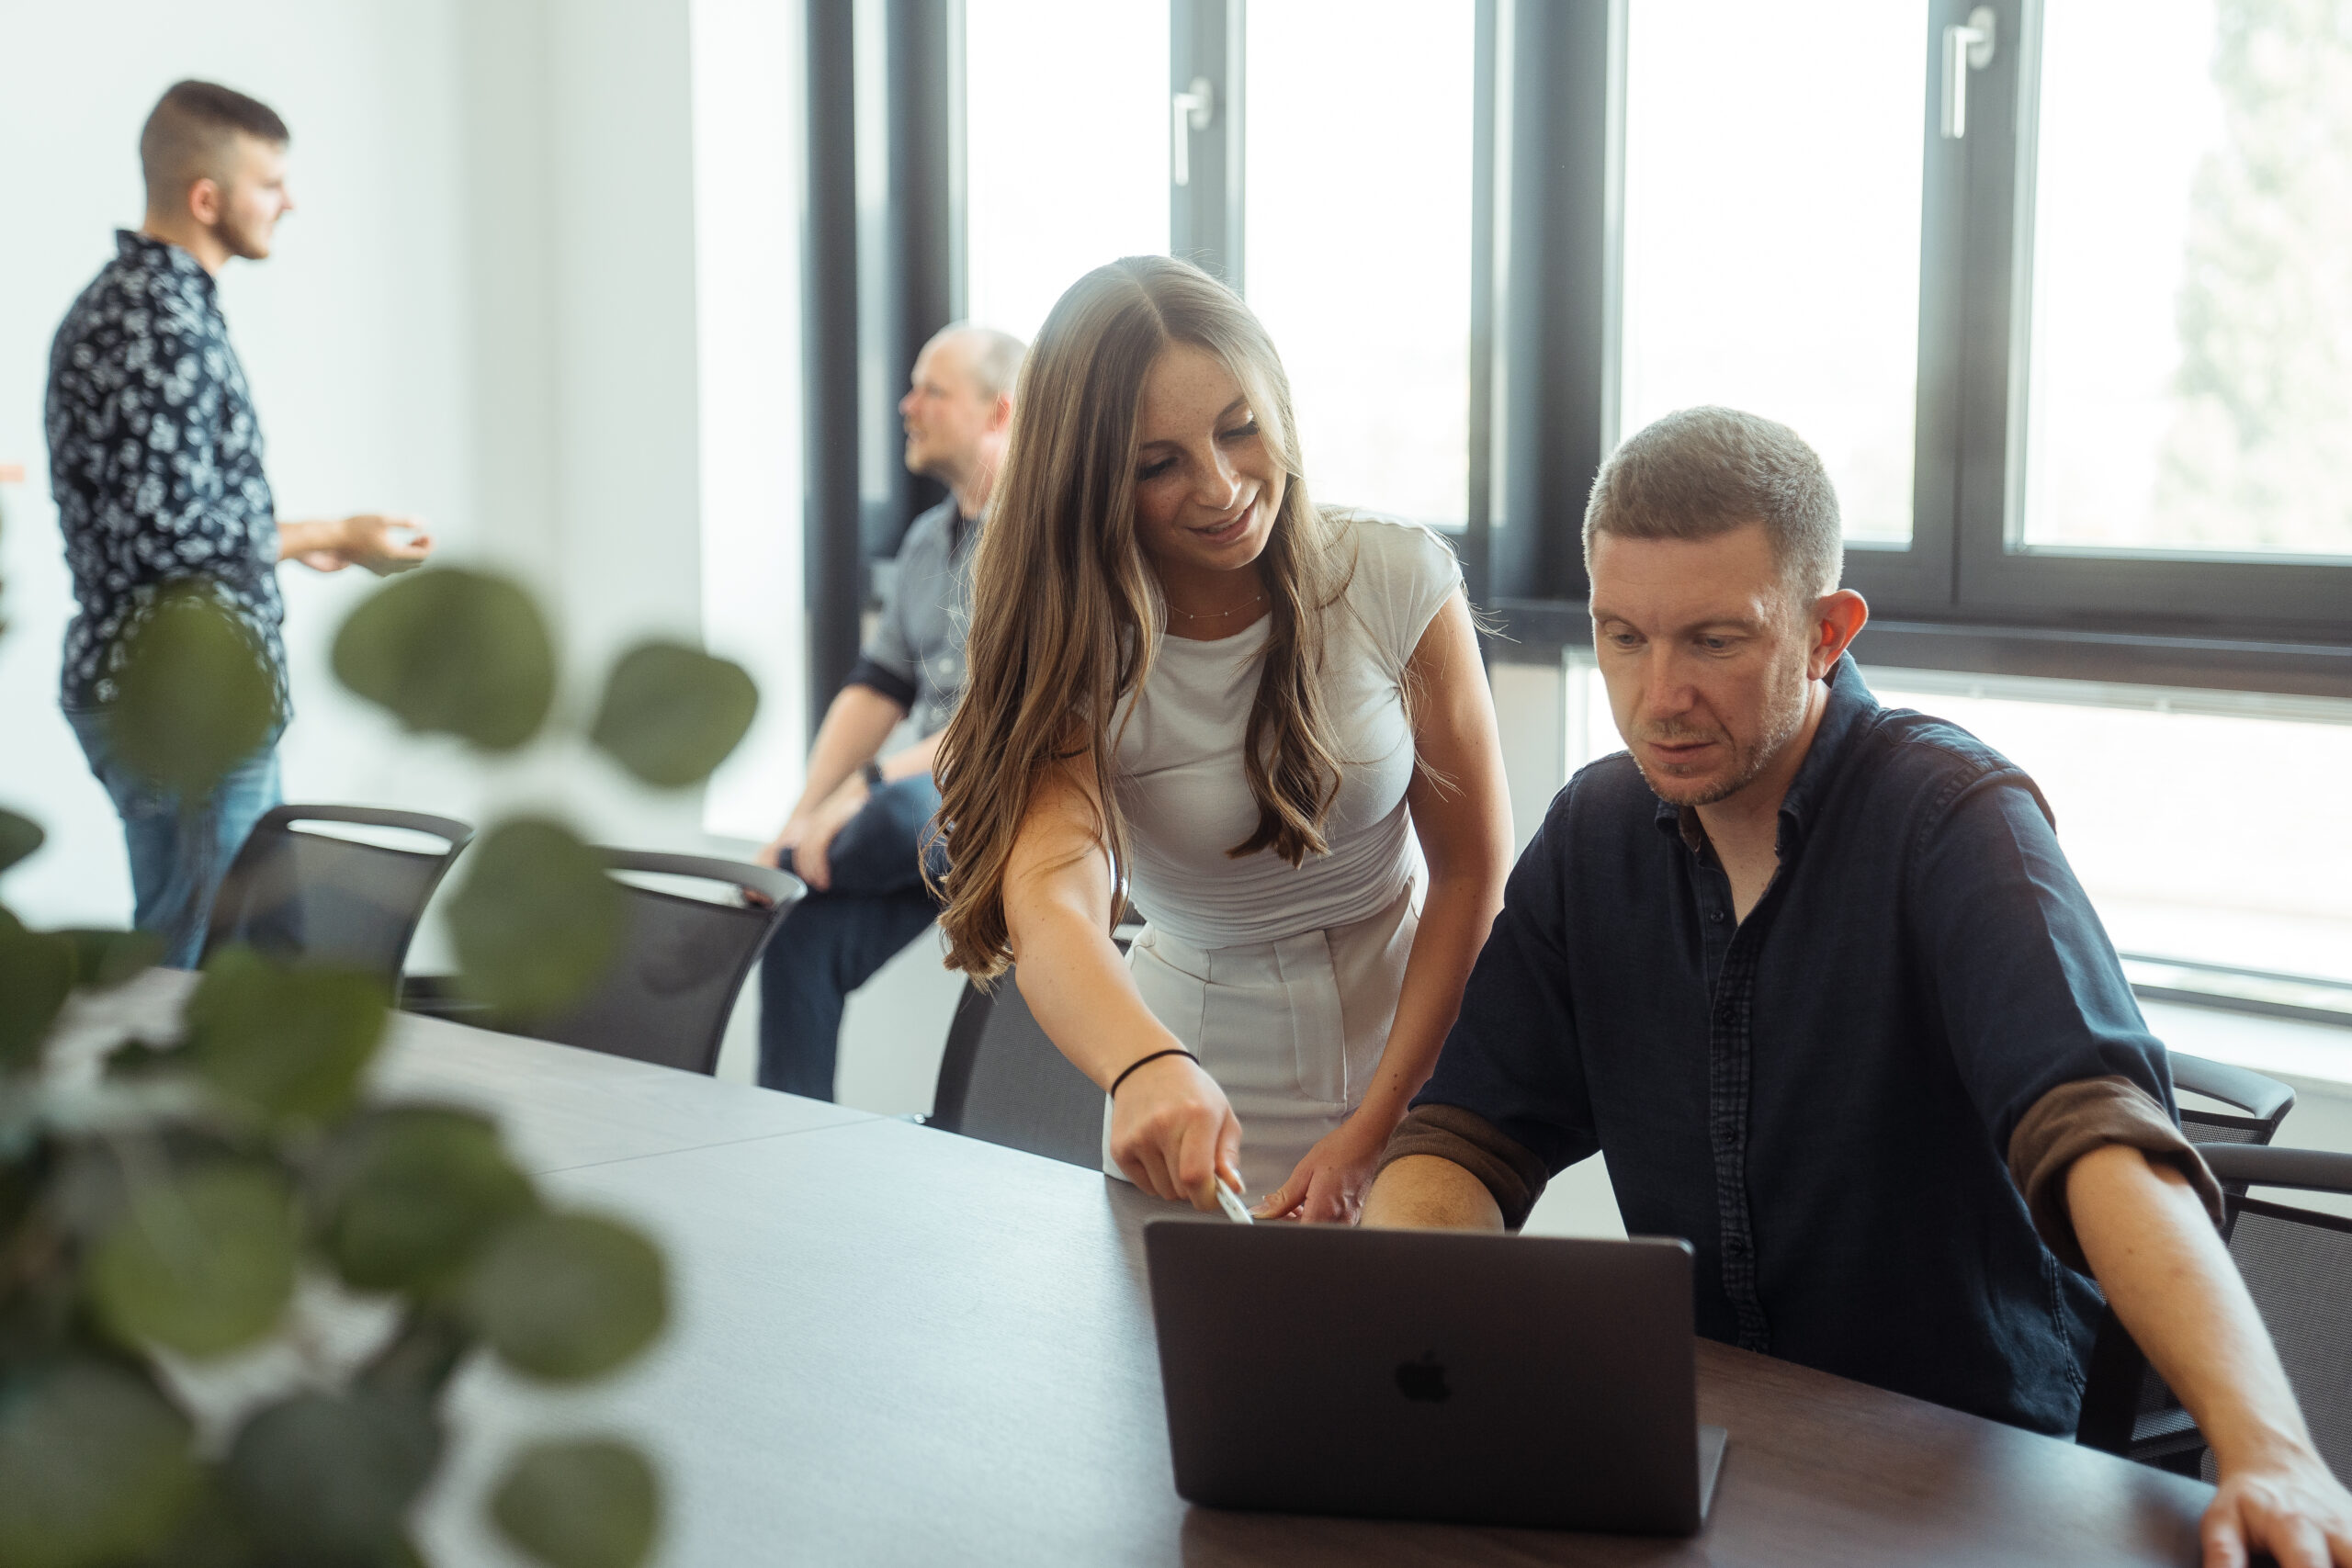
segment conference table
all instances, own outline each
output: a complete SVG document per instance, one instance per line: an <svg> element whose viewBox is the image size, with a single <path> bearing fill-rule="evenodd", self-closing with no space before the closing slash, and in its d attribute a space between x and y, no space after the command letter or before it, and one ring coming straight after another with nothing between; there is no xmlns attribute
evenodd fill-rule
<svg viewBox="0 0 2352 1568"><path fill-rule="evenodd" d="M458 1448L420 1526L428 1555L446 1563L518 1563L479 1525L481 1491L513 1439L533 1434L628 1433L656 1455L667 1491L659 1563L695 1568L774 1563L1103 1565L1540 1564L2189 1564L2198 1561L2196 1521L2211 1490L2197 1482L1703 1339L1696 1343L1700 1420L1727 1427L1731 1440L1705 1530L1685 1540L1224 1512L1188 1506L1173 1491L1140 1227L1170 1208L1098 1173L896 1120L566 1047L402 1016L379 1067L381 1093L490 1109L556 1201L631 1218L659 1236L672 1266L673 1321L662 1341L625 1372L585 1390L537 1390L479 1363L457 1388ZM1266 1325L1268 1334L1313 1335L1302 1323Z"/></svg>

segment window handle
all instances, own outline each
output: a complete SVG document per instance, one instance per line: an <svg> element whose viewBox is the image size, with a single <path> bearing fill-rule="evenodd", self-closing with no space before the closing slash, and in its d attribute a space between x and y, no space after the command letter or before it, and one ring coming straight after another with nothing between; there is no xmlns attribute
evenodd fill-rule
<svg viewBox="0 0 2352 1568"><path fill-rule="evenodd" d="M1995 57L1997 18L1991 5L1979 5L1971 11L1965 24L1947 25L1943 34L1943 91L1941 132L1944 139L1960 140L1966 134L1968 73L1986 67Z"/></svg>
<svg viewBox="0 0 2352 1568"><path fill-rule="evenodd" d="M1174 186L1190 186L1190 133L1207 130L1215 114L1215 88L1211 79L1198 74L1191 81L1188 90L1171 95L1171 177Z"/></svg>

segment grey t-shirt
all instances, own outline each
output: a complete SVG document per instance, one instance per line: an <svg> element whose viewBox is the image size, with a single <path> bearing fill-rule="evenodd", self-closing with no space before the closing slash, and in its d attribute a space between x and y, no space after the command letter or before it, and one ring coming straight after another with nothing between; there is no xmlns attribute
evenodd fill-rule
<svg viewBox="0 0 2352 1568"><path fill-rule="evenodd" d="M921 513L910 526L898 552L895 570L873 629L847 683L865 685L908 708L910 734L922 739L944 728L963 686L970 596L970 556L980 525L961 516L953 497Z"/></svg>

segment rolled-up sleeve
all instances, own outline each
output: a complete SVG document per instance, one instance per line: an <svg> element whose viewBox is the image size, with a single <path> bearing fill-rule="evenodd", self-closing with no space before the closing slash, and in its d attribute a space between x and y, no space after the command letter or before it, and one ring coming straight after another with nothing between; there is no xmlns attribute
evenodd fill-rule
<svg viewBox="0 0 2352 1568"><path fill-rule="evenodd" d="M1408 1153L1444 1153L1443 1137L1463 1140L1454 1161L1481 1178L1513 1227L1523 1222L1545 1179L1599 1149L1577 1033L1566 955L1563 812L1573 784L1559 797L1508 880L1505 901L1465 987L1461 1010L1435 1067L1396 1137L1420 1140L1415 1146L1390 1145L1390 1158ZM1423 1108L1454 1107L1473 1119L1420 1116Z"/></svg>
<svg viewBox="0 0 2352 1568"><path fill-rule="evenodd" d="M901 612L901 595L896 581L886 592L874 626L845 683L868 687L906 709L912 710L919 693L917 656Z"/></svg>
<svg viewBox="0 0 2352 1568"><path fill-rule="evenodd" d="M2173 1165L2187 1179L2218 1228L2225 1217L2221 1190L2208 1167L2161 1104L2126 1078L2104 1077L2064 1083L2044 1095L2024 1116L2008 1142L2007 1159L2011 1178L2024 1196L2037 1232L2063 1262L2082 1272L2090 1271L2072 1221L2065 1178L2075 1161L2099 1147L2119 1143L2137 1149L2152 1159Z"/></svg>

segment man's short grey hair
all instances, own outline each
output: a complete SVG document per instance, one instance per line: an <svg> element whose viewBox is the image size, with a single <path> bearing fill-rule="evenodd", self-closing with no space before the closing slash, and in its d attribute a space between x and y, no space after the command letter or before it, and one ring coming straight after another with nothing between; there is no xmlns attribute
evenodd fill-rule
<svg viewBox="0 0 2352 1568"><path fill-rule="evenodd" d="M1624 441L1603 465L1593 485L1584 521L1583 540L1588 576L1596 536L1606 533L1630 538L1703 541L1758 522L1764 526L1783 580L1800 601L1834 592L1843 572L1840 516L1834 489L1816 452L1786 424L1724 407L1704 406L1668 413Z"/></svg>
<svg viewBox="0 0 2352 1568"><path fill-rule="evenodd" d="M977 392L989 401L1012 393L1027 347L1025 341L1001 330L960 321L943 329L931 340L934 344L954 337L968 338L970 345L970 371Z"/></svg>

